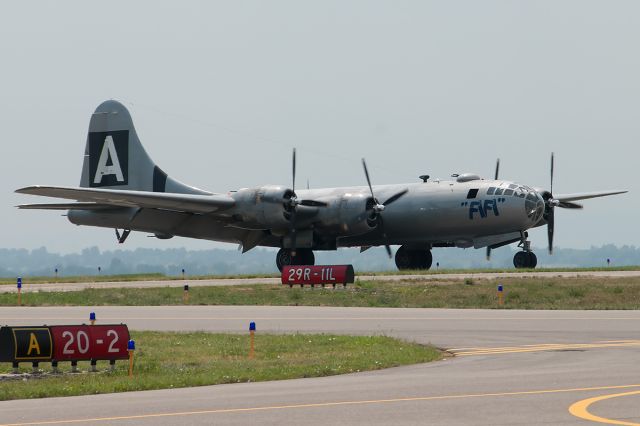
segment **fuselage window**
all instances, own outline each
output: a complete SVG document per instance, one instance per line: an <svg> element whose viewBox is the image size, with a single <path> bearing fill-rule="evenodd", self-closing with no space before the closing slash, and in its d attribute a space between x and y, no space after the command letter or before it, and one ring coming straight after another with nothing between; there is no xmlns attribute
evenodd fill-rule
<svg viewBox="0 0 640 426"><path fill-rule="evenodd" d="M512 189L507 189L504 191L504 195L507 196L509 196L513 194L514 192L514 190Z"/></svg>
<svg viewBox="0 0 640 426"><path fill-rule="evenodd" d="M503 191L503 189L501 188L497 188L494 195L502 195Z"/></svg>
<svg viewBox="0 0 640 426"><path fill-rule="evenodd" d="M493 195L495 191L496 188L494 187L489 187L487 191L487 195Z"/></svg>
<svg viewBox="0 0 640 426"><path fill-rule="evenodd" d="M479 190L480 189L470 189L468 193L466 198L469 199L471 199L476 198L477 194Z"/></svg>

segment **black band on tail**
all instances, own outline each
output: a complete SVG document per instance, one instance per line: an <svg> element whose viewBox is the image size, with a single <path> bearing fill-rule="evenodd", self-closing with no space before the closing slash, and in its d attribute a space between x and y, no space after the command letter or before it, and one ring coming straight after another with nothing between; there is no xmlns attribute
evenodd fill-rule
<svg viewBox="0 0 640 426"><path fill-rule="evenodd" d="M155 166L153 174L153 192L165 192L166 188L167 174L161 170L158 166Z"/></svg>

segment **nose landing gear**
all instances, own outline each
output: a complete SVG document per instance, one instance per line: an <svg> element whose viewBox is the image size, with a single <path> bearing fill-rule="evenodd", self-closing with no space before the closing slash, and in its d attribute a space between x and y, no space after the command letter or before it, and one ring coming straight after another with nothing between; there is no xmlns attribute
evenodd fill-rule
<svg viewBox="0 0 640 426"><path fill-rule="evenodd" d="M526 232L522 232L522 242L517 246L522 247L523 251L521 251L515 254L513 259L513 263L516 269L523 269L527 268L532 269L537 266L537 257L531 250L530 245L530 241L527 241L528 234Z"/></svg>

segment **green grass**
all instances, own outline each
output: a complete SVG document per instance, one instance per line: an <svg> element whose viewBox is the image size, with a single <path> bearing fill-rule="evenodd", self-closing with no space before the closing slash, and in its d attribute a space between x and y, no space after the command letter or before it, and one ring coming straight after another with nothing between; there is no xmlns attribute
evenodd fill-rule
<svg viewBox="0 0 640 426"><path fill-rule="evenodd" d="M640 309L640 277L616 278L537 278L519 278L443 280L360 281L345 288L304 288L262 284L258 285L193 287L190 291L190 305L260 305L285 306L290 305L313 306L376 307L455 308L568 309ZM96 306L113 305L138 306L183 305L183 289L164 287L140 289L129 288L109 289L89 289L71 292L35 292L22 294L22 301L24 306L56 306L65 305ZM0 294L0 306L16 306L17 294ZM498 306L497 284L504 285L505 306Z"/></svg>
<svg viewBox="0 0 640 426"><path fill-rule="evenodd" d="M172 276L159 273L148 273L144 274L99 275L53 277L51 276L33 276L23 275L23 284L71 283L116 282L157 281L166 281L183 280L181 275ZM279 275L273 274L245 274L243 275L235 275L231 276L221 275L206 275L186 276L190 280L197 280L227 278L260 278L279 277ZM16 285L16 278L5 278L0 278L0 285Z"/></svg>
<svg viewBox="0 0 640 426"><path fill-rule="evenodd" d="M582 272L605 271L635 271L640 270L640 266L619 266L615 267L556 268L544 268L516 270L512 268L500 268L492 269L488 268L468 269L432 269L428 271L421 270L387 271L372 272L362 271L355 274L359 276L416 275L465 274L490 273L537 272ZM71 276L56 277L50 276L23 276L23 283L28 284L93 282L127 282L153 280L160 281L182 280L182 275L167 275L159 273L141 274L103 275ZM195 280L239 278L278 278L280 274L244 274L242 275L205 275L187 276L188 280L195 281ZM16 278L0 278L0 285L16 285Z"/></svg>
<svg viewBox="0 0 640 426"><path fill-rule="evenodd" d="M275 335L257 334L255 340L255 356L253 360L248 359L249 341L247 335L191 333L132 332L132 336L136 341L135 365L134 378L128 378L128 361L118 361L116 372L45 375L41 378L25 380L0 380L0 400L95 394L117 392L186 387L230 383L263 381L326 376L434 361L442 358L443 354L435 348L382 336L366 337L331 335ZM10 365L1 364L0 372L8 373ZM99 370L107 370L107 362L98 362ZM81 370L88 370L88 363L78 363ZM60 363L59 368L69 370L69 363ZM41 368L49 369L49 364L42 363Z"/></svg>

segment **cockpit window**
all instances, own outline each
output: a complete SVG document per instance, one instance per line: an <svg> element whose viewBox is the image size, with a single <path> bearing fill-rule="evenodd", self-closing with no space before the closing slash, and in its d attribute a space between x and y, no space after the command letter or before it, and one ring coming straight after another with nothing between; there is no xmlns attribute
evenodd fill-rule
<svg viewBox="0 0 640 426"><path fill-rule="evenodd" d="M502 195L503 191L503 189L501 188L497 188L494 195Z"/></svg>
<svg viewBox="0 0 640 426"><path fill-rule="evenodd" d="M518 186L514 184L510 184L509 187L509 189L516 189Z"/></svg>
<svg viewBox="0 0 640 426"><path fill-rule="evenodd" d="M514 190L512 189L507 189L504 191L504 195L507 196L509 196L513 194L514 192Z"/></svg>
<svg viewBox="0 0 640 426"><path fill-rule="evenodd" d="M489 187L487 191L487 195L493 195L496 189L495 187Z"/></svg>
<svg viewBox="0 0 640 426"><path fill-rule="evenodd" d="M470 189L468 193L466 198L469 199L471 199L476 198L477 194L479 190L480 189Z"/></svg>

